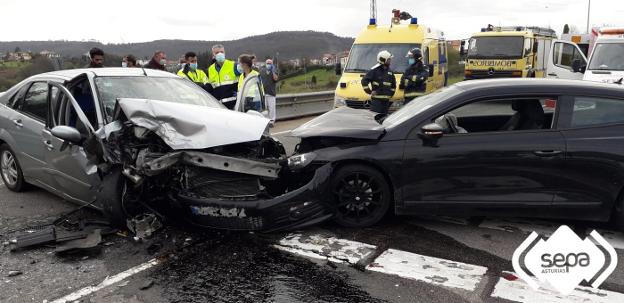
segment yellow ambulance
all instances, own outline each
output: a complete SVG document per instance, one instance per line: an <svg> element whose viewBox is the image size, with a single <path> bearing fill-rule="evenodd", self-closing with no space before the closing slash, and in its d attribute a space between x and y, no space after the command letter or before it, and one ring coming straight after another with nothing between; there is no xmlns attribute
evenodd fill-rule
<svg viewBox="0 0 624 303"><path fill-rule="evenodd" d="M389 51L394 57L391 64L391 69L395 74L398 86L401 76L408 67L408 61L406 57L409 50L418 47L423 51L423 62L429 65L430 76L426 83L427 88L426 93L445 87L448 79L447 56L447 46L443 32L418 24L416 17L402 22L394 17L390 26L377 25L373 18L370 23L357 37L349 53L348 61L345 66L337 66L337 74L341 75L335 93L335 107L347 106L354 108L370 108L370 96L364 92L361 82L362 78L371 68L377 64L377 54L383 50ZM389 110L395 110L402 105L404 98L404 92L397 87L397 92L391 100L392 104Z"/></svg>

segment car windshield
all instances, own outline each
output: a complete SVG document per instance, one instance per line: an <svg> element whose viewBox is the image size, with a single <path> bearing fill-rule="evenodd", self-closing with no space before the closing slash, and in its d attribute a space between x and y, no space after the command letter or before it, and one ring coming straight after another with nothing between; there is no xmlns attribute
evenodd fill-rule
<svg viewBox="0 0 624 303"><path fill-rule="evenodd" d="M596 45L593 51L592 58L588 68L591 70L603 70L624 71L624 43L601 43Z"/></svg>
<svg viewBox="0 0 624 303"><path fill-rule="evenodd" d="M382 123L386 128L392 128L405 122L413 117L438 104L446 100L452 96L459 93L461 91L453 86L450 86L439 90L413 100L399 110L388 116Z"/></svg>
<svg viewBox="0 0 624 303"><path fill-rule="evenodd" d="M402 73L408 68L408 61L405 57L408 51L416 47L420 48L420 44L355 44L352 48L349 54L349 59L344 72L351 72L364 73L370 70L377 62L377 56L379 52L386 50L390 52L394 57L391 62L391 70L396 73Z"/></svg>
<svg viewBox="0 0 624 303"><path fill-rule="evenodd" d="M506 59L521 58L524 50L524 37L512 37L499 36L495 37L474 37L470 39L467 57L469 58L476 59Z"/></svg>
<svg viewBox="0 0 624 303"><path fill-rule="evenodd" d="M103 105L108 116L112 115L117 98L128 98L147 99L178 103L189 104L218 108L223 108L220 102L211 95L195 84L181 78L149 77L97 77L95 80L99 98Z"/></svg>

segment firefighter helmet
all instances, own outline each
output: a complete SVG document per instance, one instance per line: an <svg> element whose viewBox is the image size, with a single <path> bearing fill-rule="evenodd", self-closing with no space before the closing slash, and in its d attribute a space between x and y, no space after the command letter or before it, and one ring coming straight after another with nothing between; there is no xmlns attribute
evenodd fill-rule
<svg viewBox="0 0 624 303"><path fill-rule="evenodd" d="M422 51L418 48L413 48L407 53L406 57L409 58L413 58L418 59L422 58Z"/></svg>
<svg viewBox="0 0 624 303"><path fill-rule="evenodd" d="M390 59L394 57L393 56L389 51L385 50L382 51L378 53L377 59L378 63L383 64L385 64L389 58Z"/></svg>

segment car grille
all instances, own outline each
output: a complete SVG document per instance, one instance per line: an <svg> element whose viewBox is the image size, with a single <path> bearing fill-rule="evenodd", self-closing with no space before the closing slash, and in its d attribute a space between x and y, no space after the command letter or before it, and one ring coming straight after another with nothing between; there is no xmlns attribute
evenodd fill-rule
<svg viewBox="0 0 624 303"><path fill-rule="evenodd" d="M257 177L242 174L203 168L188 168L188 190L201 197L210 198L221 198L239 196L254 196L261 192L259 186L259 182Z"/></svg>
<svg viewBox="0 0 624 303"><path fill-rule="evenodd" d="M499 78L510 78L515 77L513 78L521 77L522 72L521 74L520 72L520 76L513 76L513 73L519 71L500 71L496 70L492 71L486 70L473 70L471 71L472 75L465 78L470 79L478 79Z"/></svg>
<svg viewBox="0 0 624 303"><path fill-rule="evenodd" d="M265 224L264 219L261 217L232 218L211 217L209 218L204 218L201 223L197 221L197 224L219 229L242 230L260 230L264 228Z"/></svg>
<svg viewBox="0 0 624 303"><path fill-rule="evenodd" d="M366 101L358 101L346 100L346 105L351 108L360 109L366 109L370 108L370 102Z"/></svg>

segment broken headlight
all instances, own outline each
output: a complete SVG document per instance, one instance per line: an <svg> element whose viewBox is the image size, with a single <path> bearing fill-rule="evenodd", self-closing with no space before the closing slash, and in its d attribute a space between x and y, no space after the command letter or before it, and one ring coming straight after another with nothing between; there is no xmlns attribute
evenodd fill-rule
<svg viewBox="0 0 624 303"><path fill-rule="evenodd" d="M294 169L300 169L305 167L309 164L316 158L316 154L312 152L308 153L293 156L289 158L288 159L288 164L289 168Z"/></svg>

